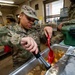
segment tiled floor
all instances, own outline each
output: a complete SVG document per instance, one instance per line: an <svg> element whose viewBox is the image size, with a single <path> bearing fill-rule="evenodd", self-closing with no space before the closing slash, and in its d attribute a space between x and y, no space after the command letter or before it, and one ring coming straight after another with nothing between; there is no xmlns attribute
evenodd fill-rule
<svg viewBox="0 0 75 75"><path fill-rule="evenodd" d="M0 61L0 75L9 75L9 72L10 74L13 70L13 69L12 56L8 56L8 57ZM46 46L42 44L41 47L41 51L43 51L46 47Z"/></svg>

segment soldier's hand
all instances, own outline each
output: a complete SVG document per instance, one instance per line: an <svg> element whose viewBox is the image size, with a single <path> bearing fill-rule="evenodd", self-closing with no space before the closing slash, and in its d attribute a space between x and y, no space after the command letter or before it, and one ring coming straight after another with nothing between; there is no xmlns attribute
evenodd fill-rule
<svg viewBox="0 0 75 75"><path fill-rule="evenodd" d="M61 22L58 26L58 28L57 26L58 30L62 30L62 28L64 24L65 23L69 21L63 21L65 22Z"/></svg>
<svg viewBox="0 0 75 75"><path fill-rule="evenodd" d="M38 47L36 43L33 38L29 37L25 37L21 39L21 44L23 47L25 49L31 52L35 52L36 55L38 52Z"/></svg>
<svg viewBox="0 0 75 75"><path fill-rule="evenodd" d="M52 27L48 26L47 25L44 29L44 31L47 38L49 34L50 37L51 39L52 33L52 29L53 31Z"/></svg>
<svg viewBox="0 0 75 75"><path fill-rule="evenodd" d="M59 29L57 30L61 30L63 25L63 22L59 24L57 28Z"/></svg>

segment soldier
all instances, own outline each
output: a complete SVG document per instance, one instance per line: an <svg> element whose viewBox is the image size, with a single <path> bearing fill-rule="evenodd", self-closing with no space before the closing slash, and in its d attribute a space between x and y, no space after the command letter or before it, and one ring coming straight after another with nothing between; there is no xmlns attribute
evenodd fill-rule
<svg viewBox="0 0 75 75"><path fill-rule="evenodd" d="M70 0L71 4L69 8L69 13L68 11L69 15L69 20L74 19L75 19L75 0Z"/></svg>
<svg viewBox="0 0 75 75"><path fill-rule="evenodd" d="M66 25L73 25L70 23L74 23L75 21L75 0L70 0L71 4L69 8L68 15L69 15L67 19L67 21L64 21L59 24L57 28L60 33L53 38L51 39L51 43L54 44L54 43L58 43L63 40L64 40L64 37L62 33L61 32L62 27Z"/></svg>
<svg viewBox="0 0 75 75"><path fill-rule="evenodd" d="M17 23L15 18L13 14L8 14L6 17L6 25L11 25L9 26L11 30L13 28L11 27ZM8 53L9 52L11 51L11 47L7 45L5 45L4 48L4 52Z"/></svg>
<svg viewBox="0 0 75 75"><path fill-rule="evenodd" d="M16 23L16 20L13 14L8 14L6 17L7 24L11 25L9 24L13 23Z"/></svg>
<svg viewBox="0 0 75 75"><path fill-rule="evenodd" d="M58 30L61 30L63 25L65 25L65 23L68 24L66 23L72 22L72 19L74 22L75 16L75 0L70 0L71 4L69 8L68 15L68 21L63 22L58 25ZM69 23L68 25L70 25Z"/></svg>
<svg viewBox="0 0 75 75"><path fill-rule="evenodd" d="M34 27L33 26L35 20L39 20L38 19L36 15L35 10L29 6L25 5L23 5L21 9L21 11L19 15L20 22L18 26L18 24L12 25L12 27L10 27L11 25L0 28L0 45L9 45L12 49L12 53L13 63L15 67L19 66L26 62L27 61L34 55L31 53L35 51L36 55L38 52L38 47L40 44L40 38L42 38L41 35L45 35L48 36L48 35L52 36L52 28L48 26L47 26L43 29L40 28L40 26ZM41 32L45 31L44 32L44 33Z"/></svg>

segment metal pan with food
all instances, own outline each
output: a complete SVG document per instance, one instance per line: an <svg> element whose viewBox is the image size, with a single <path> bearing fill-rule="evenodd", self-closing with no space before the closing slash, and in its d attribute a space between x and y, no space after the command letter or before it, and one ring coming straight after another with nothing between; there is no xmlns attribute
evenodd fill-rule
<svg viewBox="0 0 75 75"><path fill-rule="evenodd" d="M69 46L66 52L62 57L63 58L59 58L61 59L53 66L47 71L45 75L75 75L75 47Z"/></svg>
<svg viewBox="0 0 75 75"><path fill-rule="evenodd" d="M44 68L43 63L41 63L41 60L39 64L39 61L35 58L35 56L30 60L27 63L24 64L22 66L16 69L16 70L9 74L9 75L45 75L46 74L47 69ZM53 46L51 46L52 50L54 51L54 54L55 54L54 62L51 64L51 66L55 65L60 60L60 58L62 58L63 55L64 55L64 54L67 51L68 47L65 46L61 46L62 45L54 44ZM40 54L46 60L46 62L48 62L48 53L49 53L49 48L46 49ZM56 54L56 53L58 53ZM57 55L57 56L56 56ZM52 68L52 67L51 68Z"/></svg>

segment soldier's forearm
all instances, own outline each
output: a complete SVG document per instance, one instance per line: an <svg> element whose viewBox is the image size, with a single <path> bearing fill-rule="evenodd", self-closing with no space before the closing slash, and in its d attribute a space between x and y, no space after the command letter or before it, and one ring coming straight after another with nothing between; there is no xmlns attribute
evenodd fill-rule
<svg viewBox="0 0 75 75"><path fill-rule="evenodd" d="M18 45L20 43L21 37L21 36L14 32L10 30L5 27L1 27L0 30L0 45L11 45L9 44L14 45Z"/></svg>

